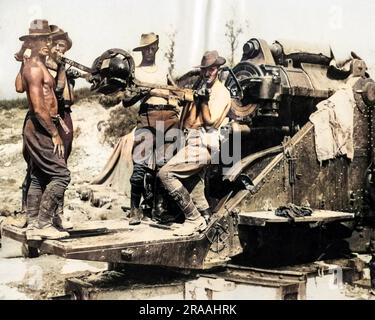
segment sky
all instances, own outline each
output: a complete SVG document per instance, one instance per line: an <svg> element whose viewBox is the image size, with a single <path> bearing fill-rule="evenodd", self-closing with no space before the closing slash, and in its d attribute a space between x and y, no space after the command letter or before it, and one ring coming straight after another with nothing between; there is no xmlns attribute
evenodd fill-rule
<svg viewBox="0 0 375 320"><path fill-rule="evenodd" d="M225 34L225 23L234 17L238 26L242 26L243 32L238 38L239 44L236 54L236 62L240 59L243 44L249 39L255 37L264 39L270 44L279 39L286 39L310 42L317 44L330 44L339 56L346 56L352 50L365 60L369 68L370 74L375 72L375 0L317 0L313 1L297 0L140 0L66 0L62 1L50 0L0 0L0 99L23 97L14 91L14 79L21 65L12 57L19 49L22 43L17 39L22 35L27 34L30 23L33 19L43 18L67 31L73 42L73 47L65 56L90 67L94 59L106 50L112 48L121 48L130 51L139 44L140 34L152 31L160 35L160 50L158 57L158 64L168 64L163 57L169 42L168 35L176 30L176 75L181 75L200 63L203 51L217 49L222 56L229 57L230 49ZM89 85L81 78L78 82L78 87ZM140 53L132 53L137 62L140 58Z"/></svg>

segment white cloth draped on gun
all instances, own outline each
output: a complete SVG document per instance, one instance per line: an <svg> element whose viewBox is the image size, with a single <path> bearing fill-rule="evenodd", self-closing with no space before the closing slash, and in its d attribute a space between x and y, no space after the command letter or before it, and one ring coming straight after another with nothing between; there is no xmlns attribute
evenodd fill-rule
<svg viewBox="0 0 375 320"><path fill-rule="evenodd" d="M353 132L353 119L355 102L352 87L348 87L346 88L340 89L333 95L327 99L317 104L317 111L310 116L310 121L314 124L315 136L315 144L317 156L319 162L335 158L337 156L344 155L351 160L353 159L354 155Z"/></svg>

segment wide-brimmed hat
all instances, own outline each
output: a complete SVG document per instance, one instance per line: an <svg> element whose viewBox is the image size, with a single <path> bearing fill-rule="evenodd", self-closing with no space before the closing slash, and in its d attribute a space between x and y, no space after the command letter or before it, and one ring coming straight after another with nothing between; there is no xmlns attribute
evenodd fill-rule
<svg viewBox="0 0 375 320"><path fill-rule="evenodd" d="M151 45L159 40L159 36L152 32L151 33L143 34L141 35L140 44L139 46L133 49L133 51L141 51L146 47L150 45Z"/></svg>
<svg viewBox="0 0 375 320"><path fill-rule="evenodd" d="M31 38L44 36L48 37L51 33L51 30L48 24L48 21L43 19L37 19L35 20L34 20L30 23L29 34L20 37L19 40L24 41Z"/></svg>
<svg viewBox="0 0 375 320"><path fill-rule="evenodd" d="M68 45L67 51L68 50L72 47L72 41L69 36L67 32L55 25L50 25L51 34L50 38L54 41L59 40L63 40L67 41Z"/></svg>
<svg viewBox="0 0 375 320"><path fill-rule="evenodd" d="M213 66L220 66L226 63L226 59L220 56L216 50L212 50L214 51L206 51L203 56L201 61L201 65L197 66L194 67L196 68L207 68Z"/></svg>

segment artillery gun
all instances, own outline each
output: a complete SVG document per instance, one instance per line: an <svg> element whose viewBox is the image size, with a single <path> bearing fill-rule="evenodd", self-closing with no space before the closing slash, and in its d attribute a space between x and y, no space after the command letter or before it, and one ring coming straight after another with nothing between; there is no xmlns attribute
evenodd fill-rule
<svg viewBox="0 0 375 320"><path fill-rule="evenodd" d="M224 164L211 167L206 178L207 197L214 211L205 232L187 237L176 237L171 234L176 225L160 225L153 222L146 222L134 227L128 225L127 220L91 222L74 231L70 239L41 241L27 244L43 251L74 259L104 261L114 264L147 265L196 270L208 269L226 264L231 259L245 263L274 265L310 261L336 254L346 246L351 248L359 242L349 240L360 238L358 226L372 225L374 219L371 204L372 178L366 179L366 173L372 174L372 158L374 131L372 119L372 108L375 103L375 82L367 75L365 62L352 53L350 58L342 62L338 62L329 48L321 48L279 41L271 45L260 39L251 39L244 45L242 60L231 70L227 68L222 70L221 77L230 91L233 101L230 113L231 122L227 128L228 139L222 143L231 146L231 140L237 133L241 134L241 156L238 162L226 169ZM348 85L352 88L355 101L353 111L354 131L353 135L354 157L350 160L342 155L320 163L317 159L314 127L309 118L318 104ZM110 49L95 60L91 68L85 67L92 89L104 94L110 94L121 90L146 91L158 86L138 82L134 76L134 61L128 53L119 49ZM193 70L176 81L180 86L165 86L177 99L191 101L200 76ZM286 217L275 215L275 209L290 203L311 208L312 214L308 216ZM3 235L25 242L24 231L13 226L4 226ZM370 229L364 233L362 228L362 241L370 237ZM74 61L64 60L73 66Z"/></svg>

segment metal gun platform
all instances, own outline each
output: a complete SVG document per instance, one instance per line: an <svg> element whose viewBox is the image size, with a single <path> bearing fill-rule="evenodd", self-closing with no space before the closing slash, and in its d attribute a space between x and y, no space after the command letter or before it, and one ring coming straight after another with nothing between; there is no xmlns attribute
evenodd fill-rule
<svg viewBox="0 0 375 320"><path fill-rule="evenodd" d="M242 252L242 247L238 235L238 225L264 227L269 224L280 223L291 223L287 218L277 217L271 212L243 212L235 216L231 215L225 216L214 223L211 223L205 232L186 237L174 236L173 232L179 224L172 224L168 226L158 224L153 222L144 221L139 225L130 227L126 219L98 221L90 221L78 224L71 232L69 238L57 240L31 241L26 240L25 230L11 225L4 225L2 236L18 241L29 247L39 250L44 253L54 254L65 258L137 265L149 265L189 269L207 269L227 263L232 257ZM303 224L326 223L353 219L353 214L348 213L318 210L313 212L312 216L296 218L294 222L296 225Z"/></svg>

